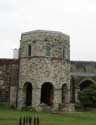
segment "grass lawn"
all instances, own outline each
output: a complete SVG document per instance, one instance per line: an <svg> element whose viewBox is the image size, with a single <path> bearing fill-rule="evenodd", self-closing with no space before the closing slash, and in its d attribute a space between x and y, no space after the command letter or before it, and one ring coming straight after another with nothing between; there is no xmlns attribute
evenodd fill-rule
<svg viewBox="0 0 96 125"><path fill-rule="evenodd" d="M40 125L96 125L96 112L87 112L81 113L83 112L79 113L73 113L57 114L52 114L41 112L42 113L31 112L27 112L15 111L11 111L7 109L0 109L0 125L19 125L18 122L19 117L22 116L37 116L37 114L40 118Z"/></svg>

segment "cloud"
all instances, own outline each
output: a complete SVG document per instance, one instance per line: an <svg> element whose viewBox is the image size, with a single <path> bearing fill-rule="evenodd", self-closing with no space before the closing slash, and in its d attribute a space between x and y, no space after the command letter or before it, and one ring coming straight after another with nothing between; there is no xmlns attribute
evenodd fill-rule
<svg viewBox="0 0 96 125"><path fill-rule="evenodd" d="M96 53L95 47L96 37L95 39L96 29L96 16L95 18L96 12L96 0L6 0L0 0L0 41L2 42L2 46L0 46L0 53L0 57L5 56L3 57L12 57L12 53L10 52L9 51L16 47L18 47L21 33L27 31L38 29L58 30L63 32L69 34L71 39L71 59L84 59L86 58L90 60L96 60L95 57L94 53ZM6 43L7 47L3 45ZM86 51L85 53L85 49L86 47ZM8 55L9 52L9 56Z"/></svg>

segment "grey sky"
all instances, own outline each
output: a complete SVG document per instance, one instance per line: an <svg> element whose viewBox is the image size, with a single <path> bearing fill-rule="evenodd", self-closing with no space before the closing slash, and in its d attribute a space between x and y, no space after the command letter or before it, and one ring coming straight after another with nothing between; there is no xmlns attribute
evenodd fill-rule
<svg viewBox="0 0 96 125"><path fill-rule="evenodd" d="M53 30L60 31L69 35L70 35L70 40L71 48L70 46L71 52L71 59L74 60L83 60L96 61L96 0L0 0L0 58L12 58L12 50L19 47L19 42L21 33L23 32L35 30L39 29L44 30Z"/></svg>

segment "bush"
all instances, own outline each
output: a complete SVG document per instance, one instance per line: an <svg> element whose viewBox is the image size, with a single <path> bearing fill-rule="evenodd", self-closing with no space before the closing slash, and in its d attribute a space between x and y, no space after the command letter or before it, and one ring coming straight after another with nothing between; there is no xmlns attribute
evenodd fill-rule
<svg viewBox="0 0 96 125"><path fill-rule="evenodd" d="M86 107L96 107L96 85L93 85L89 87L88 88L81 91L80 90L79 97L81 106L85 108Z"/></svg>

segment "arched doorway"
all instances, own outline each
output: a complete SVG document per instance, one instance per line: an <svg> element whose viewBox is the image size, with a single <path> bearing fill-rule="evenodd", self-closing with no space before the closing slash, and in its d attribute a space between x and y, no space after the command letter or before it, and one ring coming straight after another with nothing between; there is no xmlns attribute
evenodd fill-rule
<svg viewBox="0 0 96 125"><path fill-rule="evenodd" d="M48 82L47 82L43 84L41 88L41 103L44 103L50 106L53 105L54 93L54 88L52 84Z"/></svg>
<svg viewBox="0 0 96 125"><path fill-rule="evenodd" d="M31 83L28 82L24 84L24 102L26 106L31 106L32 102L32 87Z"/></svg>
<svg viewBox="0 0 96 125"><path fill-rule="evenodd" d="M62 104L66 104L67 102L67 100L68 88L66 84L63 84L62 87Z"/></svg>
<svg viewBox="0 0 96 125"><path fill-rule="evenodd" d="M80 90L83 90L89 87L93 84L95 84L90 80L87 80L83 81L80 85Z"/></svg>

